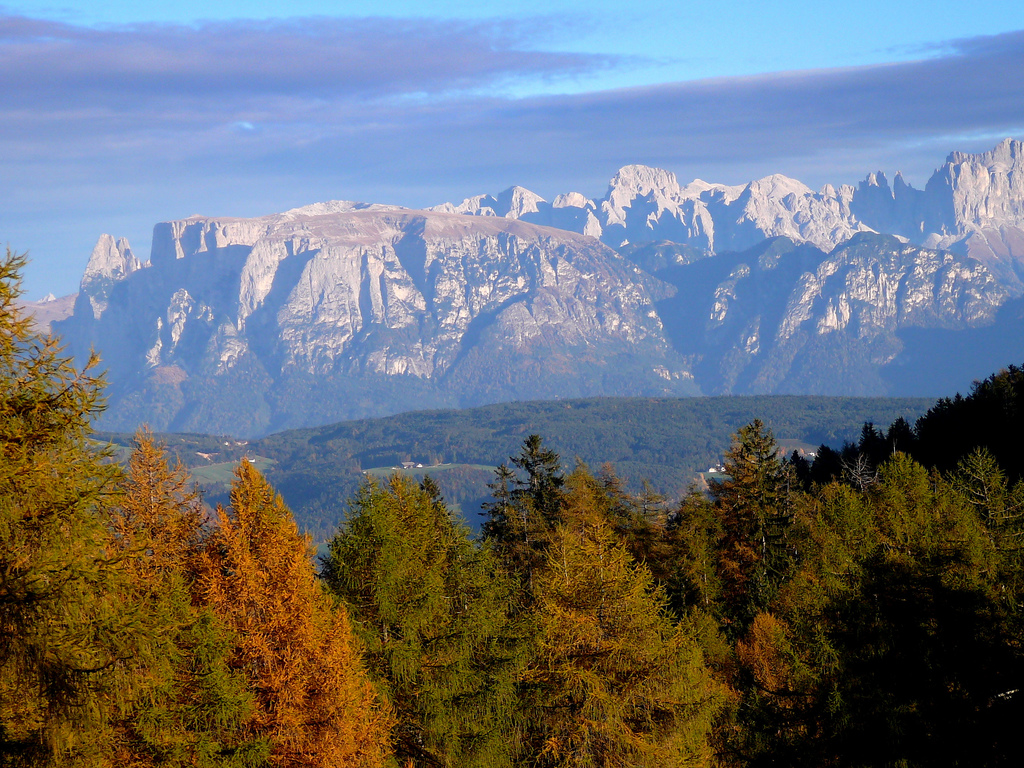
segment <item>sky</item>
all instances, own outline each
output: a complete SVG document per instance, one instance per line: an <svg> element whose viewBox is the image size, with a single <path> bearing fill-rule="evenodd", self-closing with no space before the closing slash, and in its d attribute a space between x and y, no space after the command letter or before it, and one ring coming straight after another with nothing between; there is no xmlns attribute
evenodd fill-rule
<svg viewBox="0 0 1024 768"><path fill-rule="evenodd" d="M25 278L26 299L74 292L99 234L127 237L139 257L148 258L153 224L190 215L257 216L332 198L422 207L522 185L548 198L570 190L601 197L618 167L639 162L672 170L680 178L739 184L772 173L784 173L811 185L855 183L871 171L900 172L919 188L950 151L985 151L1007 136L1024 140L1024 2L999 0L984 3L880 1L829 3L818 0L654 2L464 2L261 0L52 2L25 0L0 4L0 240L31 259Z"/></svg>

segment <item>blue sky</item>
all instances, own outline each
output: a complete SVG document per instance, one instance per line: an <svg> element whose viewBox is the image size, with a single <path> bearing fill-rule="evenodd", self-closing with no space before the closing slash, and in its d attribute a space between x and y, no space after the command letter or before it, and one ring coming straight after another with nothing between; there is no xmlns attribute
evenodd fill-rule
<svg viewBox="0 0 1024 768"><path fill-rule="evenodd" d="M641 162L668 168L682 178L740 183L773 172L785 173L812 185L854 183L870 170L901 171L919 187L950 150L981 151L1006 136L1024 138L1024 4L1017 2L757 2L623 3L552 0L543 3L409 2L109 2L17 2L0 5L0 86L7 118L0 123L0 238L34 258L25 279L28 297L74 291L95 238L102 232L127 237L145 259L153 223L194 214L251 216L326 199L351 199L423 206L521 184L549 197L572 189L597 197L620 165Z"/></svg>

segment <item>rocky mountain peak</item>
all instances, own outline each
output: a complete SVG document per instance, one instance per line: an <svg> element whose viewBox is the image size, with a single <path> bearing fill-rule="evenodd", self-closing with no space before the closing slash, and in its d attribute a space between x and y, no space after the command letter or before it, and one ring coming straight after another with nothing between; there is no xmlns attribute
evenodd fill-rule
<svg viewBox="0 0 1024 768"><path fill-rule="evenodd" d="M114 239L110 234L101 234L93 250L80 283L80 300L88 303L94 319L98 319L106 309L108 296L113 285L144 266L133 253L126 238Z"/></svg>
<svg viewBox="0 0 1024 768"><path fill-rule="evenodd" d="M954 151L949 154L946 161L946 165L960 165L966 163L975 163L989 167L999 165L1014 166L1020 163L1024 155L1024 142L1009 137L1004 139L991 150L983 153L974 154Z"/></svg>
<svg viewBox="0 0 1024 768"><path fill-rule="evenodd" d="M519 219L530 213L539 213L541 204L547 203L542 197L523 187L517 185L506 189L498 195L497 202L496 215L508 218Z"/></svg>
<svg viewBox="0 0 1024 768"><path fill-rule="evenodd" d="M557 195L552 204L552 208L587 208L596 209L596 205L594 201L577 192L569 192L571 193Z"/></svg>
<svg viewBox="0 0 1024 768"><path fill-rule="evenodd" d="M655 193L670 199L678 199L681 195L681 190L675 174L669 171L644 165L635 164L622 167L612 178L609 183L608 199L620 191L630 198Z"/></svg>
<svg viewBox="0 0 1024 768"><path fill-rule="evenodd" d="M674 173L638 164L620 168L598 201L572 191L549 202L521 185L420 211L336 199L254 219L191 217L154 226L152 266L143 271L126 241L102 236L89 259L75 315L57 326L78 355L98 346L110 368L111 406L105 427L130 429L145 419L161 429L219 429L243 434L400 410L572 395L773 392L892 393L886 373L896 371L907 353L944 355L947 336L992 327L1011 340L998 317L1012 292L1024 293L1024 156L1020 142L1008 141L983 155L955 154L920 191L898 174L870 173L857 187L824 185L818 192L780 173L736 187L695 180L681 189Z"/></svg>
<svg viewBox="0 0 1024 768"><path fill-rule="evenodd" d="M754 181L747 186L747 190L752 195L762 196L771 200L781 200L790 195L801 197L811 196L815 193L802 182L781 174L774 174Z"/></svg>

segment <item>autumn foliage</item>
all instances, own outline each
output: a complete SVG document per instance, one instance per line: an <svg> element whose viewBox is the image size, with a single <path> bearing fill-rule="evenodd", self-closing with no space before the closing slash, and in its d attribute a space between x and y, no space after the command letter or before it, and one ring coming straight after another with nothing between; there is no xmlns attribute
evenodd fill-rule
<svg viewBox="0 0 1024 768"><path fill-rule="evenodd" d="M244 461L238 466L229 509L217 509L217 524L197 560L196 594L234 631L236 639L229 656L229 665L246 676L255 695L255 712L245 727L252 733L271 741L271 762L280 766L381 766L387 753L391 718L389 709L379 701L360 658L360 646L353 634L346 609L333 604L314 576L309 540L300 535L285 504L250 462Z"/></svg>
<svg viewBox="0 0 1024 768"><path fill-rule="evenodd" d="M943 452L932 440L937 419L978 412L971 398L945 402L919 430L897 423L884 435L866 424L859 447L819 453L820 464L780 456L771 432L758 420L738 431L725 459L726 476L669 504L647 490L633 496L608 466L596 474L581 464L565 475L558 456L533 434L496 474L482 535L474 537L446 504L432 480L368 479L340 514L344 519L319 562L281 497L250 461L238 464L227 507L207 508L182 465L171 464L153 435L141 430L124 467L90 432L103 387L92 366L77 372L53 339L35 337L15 306L22 258L9 253L0 262L0 767L193 768L587 768L952 766L1021 764L1019 729L1024 707L1024 487L1006 439L952 449L928 468L896 449L907 444L921 457ZM975 395L1004 415L1024 399L1020 368L978 386ZM976 437L998 429L972 422L959 432Z"/></svg>

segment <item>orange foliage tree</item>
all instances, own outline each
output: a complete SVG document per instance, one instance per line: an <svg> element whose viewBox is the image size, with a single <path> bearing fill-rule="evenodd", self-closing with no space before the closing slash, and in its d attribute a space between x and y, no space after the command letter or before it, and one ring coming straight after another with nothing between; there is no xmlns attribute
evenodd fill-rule
<svg viewBox="0 0 1024 768"><path fill-rule="evenodd" d="M115 503L109 511L112 558L127 575L127 599L134 607L145 638L136 655L125 662L133 682L128 696L122 694L106 747L108 765L140 768L147 765L239 768L265 765L266 741L245 732L244 725L252 711L252 698L244 675L228 668L227 658L234 636L208 606L194 606L191 597L191 566L202 545L202 502L186 470L180 464L170 468L163 450L144 429L136 435L136 444Z"/></svg>
<svg viewBox="0 0 1024 768"><path fill-rule="evenodd" d="M309 539L299 534L288 507L251 463L243 461L236 471L228 511L218 506L217 525L197 563L197 596L212 607L237 634L237 643L231 654L231 665L247 674L256 697L256 711L249 724L254 734L270 738L272 763L279 766L381 766L388 755L392 713L379 699L366 673L346 610L334 606L319 584L313 571Z"/></svg>

